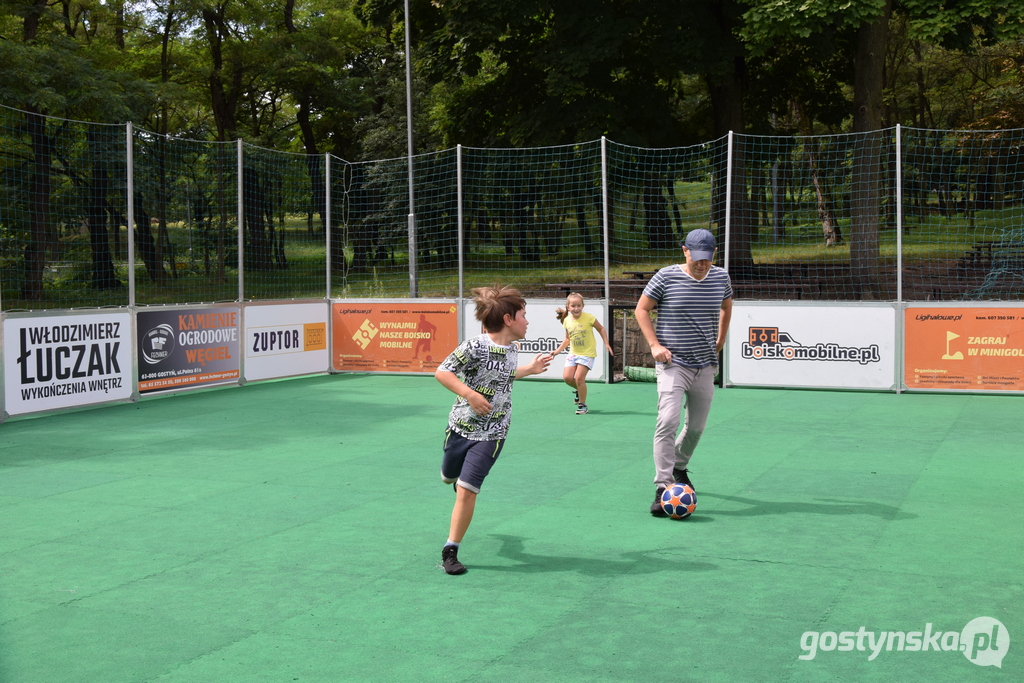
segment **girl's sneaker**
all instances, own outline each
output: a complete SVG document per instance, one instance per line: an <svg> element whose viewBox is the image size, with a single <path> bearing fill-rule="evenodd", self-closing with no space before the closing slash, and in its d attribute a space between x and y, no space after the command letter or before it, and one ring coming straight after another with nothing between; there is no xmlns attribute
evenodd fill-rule
<svg viewBox="0 0 1024 683"><path fill-rule="evenodd" d="M573 395L574 393L574 402L577 406L580 403L578 390L574 390Z"/></svg>
<svg viewBox="0 0 1024 683"><path fill-rule="evenodd" d="M580 403L577 407L576 414L579 415L585 414L589 412L589 410L586 404Z"/></svg>

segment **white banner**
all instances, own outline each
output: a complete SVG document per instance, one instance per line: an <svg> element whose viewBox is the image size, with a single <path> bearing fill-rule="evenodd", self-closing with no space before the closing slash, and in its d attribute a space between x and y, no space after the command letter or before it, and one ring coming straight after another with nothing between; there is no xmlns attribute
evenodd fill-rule
<svg viewBox="0 0 1024 683"><path fill-rule="evenodd" d="M896 350L896 310L891 306L795 306L761 305L738 302L734 304L729 334L727 383L737 385L822 388L891 389L895 384Z"/></svg>
<svg viewBox="0 0 1024 683"><path fill-rule="evenodd" d="M565 331L555 314L556 308L565 308L565 300L532 299L527 301L526 313L528 322L527 337L519 342L520 352L520 365L527 363L538 353L554 352L565 338ZM606 363L606 350L603 342L595 330L598 352L594 366L586 377L588 382L605 381ZM465 305L464 337L471 337L482 333L482 327L475 317L476 304L470 299ZM545 372L530 378L561 379L568 351L567 349L554 359ZM602 303L586 302L583 310L590 313L607 329L605 322L607 318L606 306Z"/></svg>
<svg viewBox="0 0 1024 683"><path fill-rule="evenodd" d="M132 395L131 320L129 312L37 317L8 317L4 321L5 408L8 415L13 415L127 399Z"/></svg>
<svg viewBox="0 0 1024 683"><path fill-rule="evenodd" d="M257 380L327 372L330 364L328 349L327 321L329 313L329 304L325 302L275 305L247 305L244 310L245 344L244 376L246 380Z"/></svg>

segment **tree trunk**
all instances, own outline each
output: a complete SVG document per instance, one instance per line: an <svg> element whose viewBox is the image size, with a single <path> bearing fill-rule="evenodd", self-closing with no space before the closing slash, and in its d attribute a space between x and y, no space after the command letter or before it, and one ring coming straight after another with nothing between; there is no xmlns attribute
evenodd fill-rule
<svg viewBox="0 0 1024 683"><path fill-rule="evenodd" d="M737 274L753 271L752 245L756 230L750 215L746 189L747 182L744 163L745 156L742 143L734 137L732 156L732 171L730 203L729 248L729 269ZM731 130L734 134L742 133L744 128L742 104L745 66L741 57L737 57L730 72L715 83L709 83L709 91L714 112L715 134L719 137L726 136ZM726 162L724 155L716 174L721 191L726 191ZM723 210L719 238L720 259L724 259L725 239L724 208Z"/></svg>
<svg viewBox="0 0 1024 683"><path fill-rule="evenodd" d="M158 247L153 237L151 229L151 216L145 209L143 195L136 191L134 204L135 210L135 242L139 255L142 259L150 279L159 285L163 285L167 277L160 259Z"/></svg>
<svg viewBox="0 0 1024 683"><path fill-rule="evenodd" d="M104 151L95 130L91 128L86 131L87 141L92 159L92 170L88 193L87 221L92 255L93 273L92 282L94 288L101 290L113 289L122 286L115 276L106 223L108 213L106 207L109 182L108 172L103 161Z"/></svg>
<svg viewBox="0 0 1024 683"><path fill-rule="evenodd" d="M265 220L266 188L261 187L259 172L247 165L243 170L243 209L245 238L245 264L247 268L262 271L273 269L271 258L271 242Z"/></svg>
<svg viewBox="0 0 1024 683"><path fill-rule="evenodd" d="M25 105L26 121L32 152L31 173L29 187L30 233L24 254L24 275L22 295L27 300L38 301L43 299L43 273L46 261L46 249L51 241L51 230L49 224L49 203L51 187L50 166L52 155L52 142L46 132L46 118L32 105ZM35 42L42 13L46 11L47 0L34 0L26 12L23 22L23 42L29 44Z"/></svg>
<svg viewBox="0 0 1024 683"><path fill-rule="evenodd" d="M24 278L22 295L26 300L37 301L43 300L43 275L48 247L52 247L54 241L50 224L49 204L52 185L51 171L50 169L53 151L53 143L46 130L46 117L28 106L26 120L32 152L31 172L29 190L30 233L24 256Z"/></svg>
<svg viewBox="0 0 1024 683"><path fill-rule="evenodd" d="M861 299L877 299L883 297L879 271L880 182L882 177L881 140L885 51L887 45L891 0L886 0L882 12L876 20L861 26L858 32L855 68L853 130L856 135L852 171L851 216L852 220L850 249L851 281L855 295Z"/></svg>
<svg viewBox="0 0 1024 683"><path fill-rule="evenodd" d="M208 75L208 82L213 116L218 133L217 140L224 141L233 138L236 133L235 109L237 88L229 88L225 85L224 74L224 39L231 34L224 15L224 8L222 4L214 11L208 8L201 11L206 30L211 59L211 69ZM232 79L232 85L237 85L238 73Z"/></svg>
<svg viewBox="0 0 1024 683"><path fill-rule="evenodd" d="M673 238L671 222L669 218L667 202L662 191L662 180L657 172L649 172L646 177L642 195L643 199L645 224L649 248L657 250L671 249L677 246Z"/></svg>
<svg viewBox="0 0 1024 683"><path fill-rule="evenodd" d="M806 141L805 149L810 171L811 181L815 192L818 218L821 224L826 247L836 246L842 243L842 236L841 229L834 217L833 202L827 183L820 170L817 154L818 139L811 138Z"/></svg>

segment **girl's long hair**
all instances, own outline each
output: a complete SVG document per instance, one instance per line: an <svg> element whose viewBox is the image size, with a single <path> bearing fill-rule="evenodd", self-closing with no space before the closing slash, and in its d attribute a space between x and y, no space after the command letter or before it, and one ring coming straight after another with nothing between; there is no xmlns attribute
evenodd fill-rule
<svg viewBox="0 0 1024 683"><path fill-rule="evenodd" d="M556 316L559 322L562 323L568 315L568 309L558 308L556 311ZM571 299L578 298L582 304L585 303L582 294L575 292L571 292L566 299L566 306L567 308Z"/></svg>

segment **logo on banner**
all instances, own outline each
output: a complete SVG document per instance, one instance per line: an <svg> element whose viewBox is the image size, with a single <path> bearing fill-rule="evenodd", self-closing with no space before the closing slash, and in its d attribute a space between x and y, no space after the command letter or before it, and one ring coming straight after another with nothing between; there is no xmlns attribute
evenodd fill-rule
<svg viewBox="0 0 1024 683"><path fill-rule="evenodd" d="M749 327L748 338L741 346L742 358L755 360L818 361L855 362L863 365L880 361L879 346L875 344L865 347L847 347L834 343L819 342L813 345L804 345L794 339L789 333L782 331L777 327Z"/></svg>
<svg viewBox="0 0 1024 683"><path fill-rule="evenodd" d="M4 349L6 410L12 415L45 409L83 405L93 402L126 397L132 391L127 385L130 378L130 355L121 344L130 337L130 318L128 314L101 314L3 320L6 345Z"/></svg>
<svg viewBox="0 0 1024 683"><path fill-rule="evenodd" d="M269 328L255 329L251 331L249 350L252 356L265 355L276 355L284 353L296 353L326 349L326 325L322 323L313 323Z"/></svg>
<svg viewBox="0 0 1024 683"><path fill-rule="evenodd" d="M379 332L377 328L373 326L369 319L365 319L361 326L358 328L352 338L364 351L372 340L376 337Z"/></svg>
<svg viewBox="0 0 1024 683"><path fill-rule="evenodd" d="M523 339L516 342L520 352L527 353L549 353L555 351L560 345L562 340L552 337L531 339Z"/></svg>
<svg viewBox="0 0 1024 683"><path fill-rule="evenodd" d="M20 369L20 385L25 386L33 384L48 386L22 391L24 400L86 392L98 388L108 391L111 385L96 386L92 381L87 387L84 380L96 377L117 375L121 374L118 356L120 345L120 322L82 323L22 327L19 331L18 354L15 360ZM120 379L117 379L114 388L120 387ZM68 380L64 385L55 383Z"/></svg>
<svg viewBox="0 0 1024 683"><path fill-rule="evenodd" d="M171 325L165 323L150 329L144 336L142 340L142 354L145 361L152 365L158 364L169 356L173 352L175 345L175 332Z"/></svg>
<svg viewBox="0 0 1024 683"><path fill-rule="evenodd" d="M945 631L934 629L932 623L926 623L923 631L867 631L863 625L856 631L810 631L803 633L800 639L800 647L803 652L797 659L807 661L815 659L820 653L836 651L843 652L858 651L866 654L868 661L873 661L883 652L923 652L932 651L960 652L972 663L979 666L993 666L1000 668L1010 644L1010 636L1004 625L997 619L990 617L977 617L966 624L961 631Z"/></svg>
<svg viewBox="0 0 1024 683"><path fill-rule="evenodd" d="M325 350L327 347L327 332L325 323L308 323L303 325L304 339L304 344L303 351Z"/></svg>
<svg viewBox="0 0 1024 683"><path fill-rule="evenodd" d="M963 360L964 357L962 351L957 351L954 353L950 353L950 341L960 338L960 335L948 330L946 333L946 351L942 358L944 360Z"/></svg>

